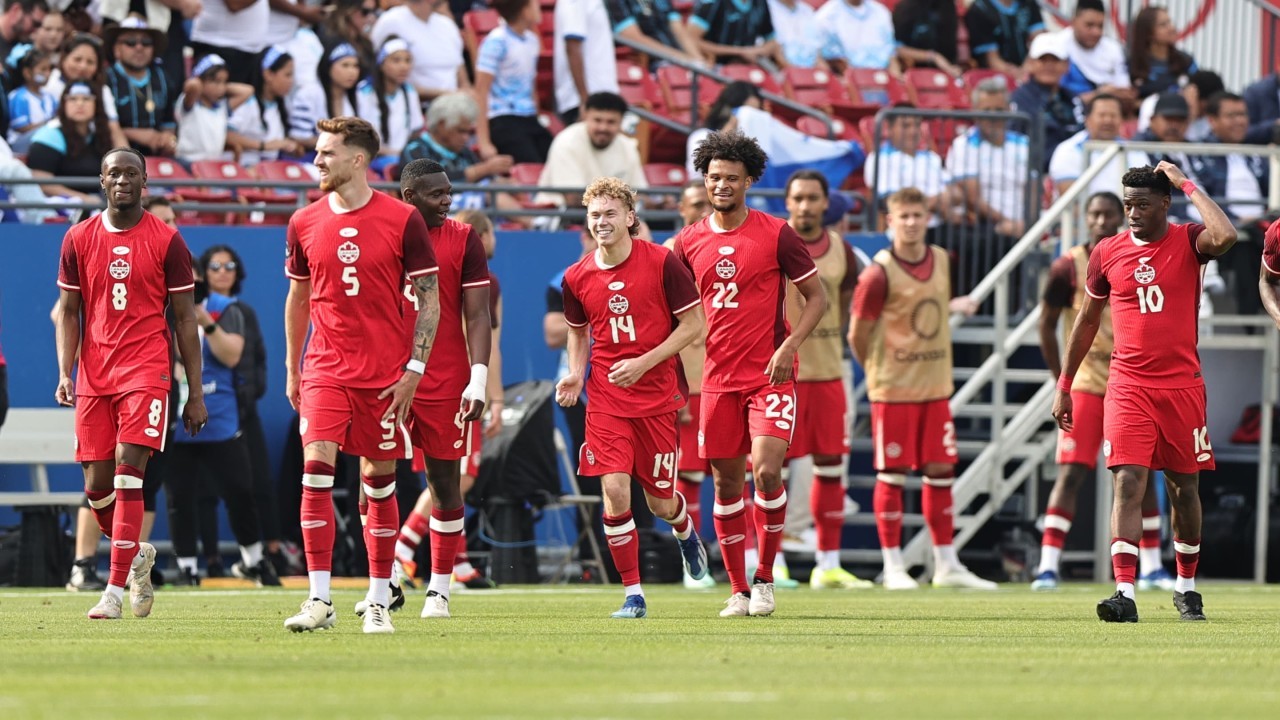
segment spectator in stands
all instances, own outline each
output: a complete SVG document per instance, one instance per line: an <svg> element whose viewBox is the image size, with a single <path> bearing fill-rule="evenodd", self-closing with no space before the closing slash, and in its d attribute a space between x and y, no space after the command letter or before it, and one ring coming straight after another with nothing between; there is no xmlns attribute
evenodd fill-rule
<svg viewBox="0 0 1280 720"><path fill-rule="evenodd" d="M885 122L885 138L876 151L869 154L863 169L866 184L882 208L888 197L902 188L915 187L925 194L930 218L928 224L932 234L939 225L953 198L948 189L952 182L939 155L932 150L922 147L921 118L912 114L891 115ZM894 110L909 110L915 107L909 103L899 103L894 106Z"/></svg>
<svg viewBox="0 0 1280 720"><path fill-rule="evenodd" d="M1280 72L1274 72L1248 85L1243 94L1248 110L1250 123L1245 141L1251 144L1263 144L1274 143L1280 136L1276 129L1280 124Z"/></svg>
<svg viewBox="0 0 1280 720"><path fill-rule="evenodd" d="M300 142L309 149L314 148L317 137L316 122L326 118L354 115L357 101L356 88L362 76L359 59L356 49L348 43L341 43L323 52L317 67L318 84L299 89L290 99L290 137Z"/></svg>
<svg viewBox="0 0 1280 720"><path fill-rule="evenodd" d="M274 160L282 154L298 156L305 152L304 145L286 135L290 125L287 99L294 86L294 61L290 55L273 46L265 52L261 64L261 70L253 87L253 94L233 110L228 120L228 129L238 148L240 164L250 168L263 160Z"/></svg>
<svg viewBox="0 0 1280 720"><path fill-rule="evenodd" d="M548 130L538 121L535 89L536 67L540 49L540 40L536 30L541 20L540 0L493 0L492 6L502 18L500 26L486 36L478 51L475 88L480 110L477 125L478 155L486 160L500 154L511 156L516 163L541 163L545 161L552 139Z"/></svg>
<svg viewBox="0 0 1280 720"><path fill-rule="evenodd" d="M567 127L556 136L552 143L538 185L549 187L585 187L598 177L617 177L639 192L648 187L636 140L620 132L622 120L628 108L626 101L616 93L602 92L590 95L587 99L582 120ZM567 208L580 205L580 196L576 193L554 198L554 193L539 193L539 202L562 201Z"/></svg>
<svg viewBox="0 0 1280 720"><path fill-rule="evenodd" d="M748 106L759 109L763 108L763 99L758 88L747 81L733 81L724 86L717 98L709 108L703 123L703 127L695 130L688 136L686 146L686 173L691 178L698 178L702 176L693 166L693 152L706 136L715 131L729 132L736 128L736 119L732 113L739 107Z"/></svg>
<svg viewBox="0 0 1280 720"><path fill-rule="evenodd" d="M414 63L407 41L392 35L379 49L372 76L361 83L357 90L357 114L372 123L379 133L381 144L378 157L371 161L369 168L380 174L385 168L396 164L401 153L407 144L423 127L422 103L416 89L409 81Z"/></svg>
<svg viewBox="0 0 1280 720"><path fill-rule="evenodd" d="M1118 41L1104 35L1105 13L1101 0L1078 0L1070 27L1058 31L1065 40L1071 65L1061 84L1072 94L1086 103L1097 95L1109 95L1118 99L1127 108L1133 104L1137 95L1131 84L1124 50Z"/></svg>
<svg viewBox="0 0 1280 720"><path fill-rule="evenodd" d="M712 210L706 190L705 183L702 179L696 179L688 182L681 194L679 202L678 209L683 225L692 225L710 214Z"/></svg>
<svg viewBox="0 0 1280 720"><path fill-rule="evenodd" d="M371 35L372 42L380 48L391 36L400 36L408 45L413 61L410 81L421 99L428 103L442 95L471 87L463 55L464 47L462 34L454 21L443 10L447 9L446 0L408 0L405 4L385 10L375 23Z"/></svg>
<svg viewBox="0 0 1280 720"><path fill-rule="evenodd" d="M1175 46L1178 33L1165 7L1149 6L1140 10L1130 24L1128 54L1130 78L1139 98L1174 91L1188 75L1199 69L1193 57Z"/></svg>
<svg viewBox="0 0 1280 720"><path fill-rule="evenodd" d="M179 139L176 157L186 162L222 159L227 149L248 144L248 140L229 131L230 110L237 108L253 95L253 86L228 82L228 70L224 60L218 54L207 54L195 65L179 99L175 115L179 125L178 132Z"/></svg>
<svg viewBox="0 0 1280 720"><path fill-rule="evenodd" d="M336 0L333 9L316 29L316 33L323 46L327 48L343 43L349 44L355 49L360 66L362 77L371 74L376 57L376 48L371 39L371 33L376 16L379 10L377 0Z"/></svg>
<svg viewBox="0 0 1280 720"><path fill-rule="evenodd" d="M556 107L564 124L570 125L578 121L581 106L591 94L604 92L619 93L617 67L611 22L603 0L560 0L554 5L555 34L553 44L553 66Z"/></svg>
<svg viewBox="0 0 1280 720"><path fill-rule="evenodd" d="M497 155L482 161L468 145L477 125L478 108L472 94L464 92L457 92L438 97L427 110L424 131L406 145L400 157L400 167L415 159L424 158L440 163L451 182L476 184L487 183L507 173L514 162L510 155ZM455 193L453 197L454 210L460 210L467 207L484 207L486 195L478 193ZM519 204L507 194L500 193L496 196L497 207L506 210L518 209Z"/></svg>
<svg viewBox="0 0 1280 720"><path fill-rule="evenodd" d="M1215 198L1225 198L1232 201L1221 205L1239 228L1253 225L1266 215L1266 199L1269 186L1269 162L1265 156L1230 155L1226 156L1192 156L1191 161L1192 173L1205 193ZM1249 124L1249 117L1245 101L1241 96L1228 92L1221 92L1209 99L1207 110L1211 132L1204 142L1233 144L1245 142Z"/></svg>
<svg viewBox="0 0 1280 720"><path fill-rule="evenodd" d="M68 26L62 12L55 10L46 13L40 23L31 33L31 41L35 49L50 57L53 64L57 65L61 49L67 38L68 32Z"/></svg>
<svg viewBox="0 0 1280 720"><path fill-rule="evenodd" d="M1050 160L1049 173L1058 194L1065 193L1088 166L1084 145L1085 141L1116 141L1120 139L1120 131L1123 120L1123 101L1113 96L1102 94L1093 97L1086 106L1085 129L1062 142L1055 150ZM1137 151L1122 151L1094 179L1087 190L1089 194L1106 191L1118 194L1122 190L1121 177L1128 168L1150 165L1150 160L1145 153Z"/></svg>
<svg viewBox="0 0 1280 720"><path fill-rule="evenodd" d="M26 183L5 185L5 180L29 180L34 176L28 165L17 159L5 141L0 137L0 197L17 202L47 205L48 201L40 185ZM5 212L15 213L20 223L39 224L56 214L51 211L37 207L37 208L13 210ZM5 214L0 211L0 218ZM0 388L1 396L4 388Z"/></svg>
<svg viewBox="0 0 1280 720"><path fill-rule="evenodd" d="M767 0L748 0L744 3L737 0L706 0L697 5L688 22L688 32L698 44L702 55L713 58L716 64L739 63L786 66L784 52L777 40Z"/></svg>
<svg viewBox="0 0 1280 720"><path fill-rule="evenodd" d="M933 53L929 61L920 61L958 77L961 73L958 63L957 32L959 23L956 3L952 0L900 0L892 11L895 39L900 48L907 48L918 52Z"/></svg>
<svg viewBox="0 0 1280 720"><path fill-rule="evenodd" d="M1149 127L1134 136L1134 141L1181 143L1187 142L1186 134L1190 116L1190 107L1185 98L1179 93L1167 93L1157 96ZM1157 163L1162 160L1166 160L1181 168L1187 168L1186 172L1194 181L1194 174L1190 167L1190 163L1185 153L1177 152L1151 156L1151 160Z"/></svg>
<svg viewBox="0 0 1280 720"><path fill-rule="evenodd" d="M270 12L269 0L202 0L202 10L193 21L190 46L193 52L193 61L197 63L206 56L217 54L225 61L230 82L251 85L260 70L259 65L265 45Z"/></svg>
<svg viewBox="0 0 1280 720"><path fill-rule="evenodd" d="M268 47L277 46L292 56L295 62L295 92L320 84L315 71L326 49L316 31L335 6L321 0L298 0L291 5L286 4L291 0L277 0L276 6L306 13L306 18L292 18L294 22L288 22L288 10L277 11L273 6L268 33ZM309 11L319 14L319 19L312 23L308 18L312 16Z"/></svg>
<svg viewBox="0 0 1280 720"><path fill-rule="evenodd" d="M48 11L48 7L44 0L3 0L3 12L0 16L0 59L7 58L13 46L29 37L33 30L41 24L44 16Z"/></svg>
<svg viewBox="0 0 1280 720"><path fill-rule="evenodd" d="M41 188L46 195L64 197L91 204L100 204L100 189L98 181L102 157L112 146L110 133L95 131L99 127L106 127L106 116L100 93L86 83L76 82L66 86L57 113L58 123L44 126L33 137L27 162L35 178L72 177L84 178L83 182L70 184L52 183L42 184Z"/></svg>
<svg viewBox="0 0 1280 720"><path fill-rule="evenodd" d="M816 15L818 25L823 34L823 57L837 69L842 70L846 67L887 70L896 75L901 75L903 60L936 64L938 60L946 61L936 51L924 51L898 45L896 40L892 12L875 0L832 0L821 6ZM949 71L959 72L952 66Z"/></svg>
<svg viewBox="0 0 1280 720"><path fill-rule="evenodd" d="M1022 77L1031 44L1046 29L1037 0L976 0L965 13L965 22L972 54L979 66L1002 71Z"/></svg>
<svg viewBox="0 0 1280 720"><path fill-rule="evenodd" d="M265 35L263 40L267 47L279 47L288 46L302 28L309 28L321 24L334 7L323 0L269 0L269 12Z"/></svg>
<svg viewBox="0 0 1280 720"><path fill-rule="evenodd" d="M57 108L57 98L49 93L45 88L52 69L50 58L28 44L26 50L13 66L20 85L8 93L8 101L10 124L7 141L14 151L20 153L27 152L33 133L53 119Z"/></svg>
<svg viewBox="0 0 1280 720"><path fill-rule="evenodd" d="M1202 142L1211 132L1207 112L1208 100L1226 88L1220 76L1212 71L1200 70L1190 75L1187 83L1182 89L1182 94L1187 100L1192 112L1192 120L1188 127L1187 136L1189 142ZM1246 142L1255 142L1247 136ZM1252 125L1249 132L1253 132Z"/></svg>
<svg viewBox="0 0 1280 720"><path fill-rule="evenodd" d="M682 56L691 62L704 63L705 59L679 12L675 11L670 0L604 0L614 37L630 40L653 49ZM771 11L776 0L770 0Z"/></svg>
<svg viewBox="0 0 1280 720"><path fill-rule="evenodd" d="M1016 239L1025 232L1029 199L1027 182L1030 175L1030 144L1027 135L1008 129L1008 121L1000 119L980 119L965 133L955 138L948 154L947 170L962 192L969 216L980 227L991 227L996 234ZM986 112L1010 112L1009 94L1003 78L993 77L982 81L972 90L972 110Z"/></svg>
<svg viewBox="0 0 1280 720"><path fill-rule="evenodd" d="M1028 58L1029 78L1014 91L1011 98L1013 108L1034 118L1041 118L1043 125L1043 167L1047 169L1049 160L1061 142L1083 129L1081 103L1061 86L1060 82L1068 69L1067 51L1062 36L1056 33L1040 33L1032 42Z"/></svg>
<svg viewBox="0 0 1280 720"><path fill-rule="evenodd" d="M104 31L105 42L116 62L107 72L107 84L115 99L119 121L131 146L148 154L170 156L176 151L177 143L174 109L177 93L173 91L161 64L155 62L156 57L164 52L167 42L166 34L149 27L141 18L130 17Z"/></svg>
<svg viewBox="0 0 1280 720"><path fill-rule="evenodd" d="M106 64L101 39L88 33L77 33L70 38L60 51L58 67L54 69L46 88L54 97L61 97L67 83L80 81L101 89L103 104L106 110L113 147L127 146L128 142L120 125L115 97L105 83L106 73L105 68Z"/></svg>
<svg viewBox="0 0 1280 720"><path fill-rule="evenodd" d="M815 8L804 0L768 0L768 8L777 39L788 65L803 68L826 68L827 64L821 54L823 47L823 34L817 21Z"/></svg>

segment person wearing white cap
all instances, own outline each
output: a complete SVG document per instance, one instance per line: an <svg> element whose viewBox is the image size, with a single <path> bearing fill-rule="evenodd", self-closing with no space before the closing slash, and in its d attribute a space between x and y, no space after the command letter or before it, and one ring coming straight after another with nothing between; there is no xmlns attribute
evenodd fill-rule
<svg viewBox="0 0 1280 720"><path fill-rule="evenodd" d="M1061 36L1056 33L1042 33L1032 40L1027 63L1029 74L1027 81L1015 89L1011 97L1012 108L1016 111L1043 118L1043 155L1045 168L1054 151L1061 142L1083 128L1083 117L1079 102L1061 86L1061 80L1069 66L1066 48Z"/></svg>
<svg viewBox="0 0 1280 720"><path fill-rule="evenodd" d="M176 111L179 127L176 156L186 162L222 159L228 144L228 120L230 107L238 107L253 94L252 86L228 82L228 70L225 62L217 53L205 56L196 64L179 100Z"/></svg>

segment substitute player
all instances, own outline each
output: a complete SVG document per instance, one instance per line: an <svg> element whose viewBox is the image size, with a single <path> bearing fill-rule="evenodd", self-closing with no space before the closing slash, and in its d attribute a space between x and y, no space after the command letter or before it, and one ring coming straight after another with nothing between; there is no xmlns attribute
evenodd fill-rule
<svg viewBox="0 0 1280 720"><path fill-rule="evenodd" d="M1115 341L1105 402L1103 453L1114 476L1111 555L1117 587L1114 595L1097 603L1097 615L1106 622L1138 622L1134 585L1138 551L1135 539L1141 531L1141 499L1153 470L1163 470L1171 501L1177 571L1173 601L1183 620L1205 620L1202 597L1194 588L1199 554L1202 516L1198 490L1199 471L1215 467L1206 421L1206 397L1197 350L1197 319L1203 265L1232 248L1237 233L1227 215L1173 164L1161 161L1157 167L1131 168L1122 178L1129 230L1102 241L1089 256L1085 299L1069 339L1052 413L1062 429L1071 432L1076 427L1071 385L1098 331L1104 306L1111 305ZM1168 223L1171 187L1179 186L1203 217L1206 225Z"/></svg>
<svg viewBox="0 0 1280 720"><path fill-rule="evenodd" d="M710 460L716 488L714 524L733 592L720 616L770 615L775 609L773 568L785 523L786 495L781 474L796 419L794 380L798 349L822 318L828 298L803 242L784 221L747 207L746 191L763 173L768 157L755 140L740 133L713 132L694 150L694 166L703 176L714 213L683 230L676 236L675 253L693 272L707 317L706 357L698 438L700 456ZM756 486L754 519L759 556L755 577L747 581L744 542L748 530L744 494L746 455L750 452ZM806 303L794 330L785 318L786 280L793 281Z"/></svg>
<svg viewBox="0 0 1280 720"><path fill-rule="evenodd" d="M1060 432L1057 457L1059 472L1048 500L1039 567L1031 586L1033 590L1047 591L1059 588L1061 553L1074 516L1079 488L1093 474L1102 441L1104 398L1114 342L1110 310L1106 308L1101 317L1099 331L1072 385L1073 405L1077 421L1073 432ZM1089 255L1100 241L1117 233L1123 221L1123 204L1119 197L1110 192L1099 192L1090 197L1086 206L1086 218L1090 239L1086 245L1074 247L1052 264L1042 299L1039 329L1042 355L1055 380L1061 376L1061 356L1057 335L1059 318L1066 313L1064 336L1068 334L1084 301L1086 274ZM1161 520L1154 483L1148 483L1142 506L1142 537L1140 543L1139 588L1173 590L1174 581L1160 560Z"/></svg>
<svg viewBox="0 0 1280 720"><path fill-rule="evenodd" d="M866 373L877 476L873 502L884 561L883 586L889 590L907 590L919 587L905 566L900 549L904 487L907 473L917 470L923 474L922 509L934 548L933 586L995 590L995 584L974 575L959 561L953 542L952 486L957 458L955 431L948 400L954 390L949 312L972 314L977 307L969 297L952 297L947 251L925 242L928 221L927 198L917 189L909 186L888 197L888 222L893 245L877 254L859 278L852 310L849 344Z"/></svg>
<svg viewBox="0 0 1280 720"><path fill-rule="evenodd" d="M319 120L316 160L325 196L291 216L285 270L291 281L286 303L287 395L300 416L304 463L301 521L311 590L299 613L285 620L285 627L296 632L331 627L337 622L330 598L330 573L335 530L331 496L337 450L360 457L361 482L370 506L365 535L370 567L369 605L362 624L365 633L394 633L389 617L390 581L399 517L394 491L395 461L412 455L408 432L403 425L432 349L439 313L436 266L425 223L415 208L369 188L366 173L370 159L378 156L379 138L369 122L351 116ZM411 343L405 342L403 287L407 275L420 305ZM303 358L309 322L312 332Z"/></svg>
<svg viewBox="0 0 1280 720"><path fill-rule="evenodd" d="M207 422L202 381L201 349L195 316L190 252L179 233L142 208L141 200L147 181L145 159L136 149L116 148L102 158L100 184L107 201L107 211L72 227L64 236L57 282L61 290L56 319L56 345L60 379L54 396L61 406L75 407L76 460L83 465L87 498L103 533L111 538L110 578L99 602L87 613L90 619L121 619L124 587L132 572L130 603L135 617L149 616L153 603L152 571L156 548L140 541L144 510L143 487L145 470L152 451L163 451L167 439L169 394L172 383L166 305L173 303L178 347L191 390L182 412L185 429L194 436ZM70 376L80 352L76 381Z"/></svg>
<svg viewBox="0 0 1280 720"><path fill-rule="evenodd" d="M569 374L557 383L557 403L567 407L578 402L591 359L586 437L579 459L584 474L601 477L604 500L604 528L613 562L624 583L625 603L611 617L628 619L645 617L647 610L639 570L639 537L631 511L631 478L640 482L652 513L670 524L680 546L685 572L696 580L708 573L706 551L687 513L685 497L676 491L677 411L686 401L687 392L676 354L702 334L705 322L692 276L668 249L650 242L634 240L639 230L633 189L614 177L596 179L583 194L588 227L598 249L568 269L563 279L564 315L569 326L568 345Z"/></svg>

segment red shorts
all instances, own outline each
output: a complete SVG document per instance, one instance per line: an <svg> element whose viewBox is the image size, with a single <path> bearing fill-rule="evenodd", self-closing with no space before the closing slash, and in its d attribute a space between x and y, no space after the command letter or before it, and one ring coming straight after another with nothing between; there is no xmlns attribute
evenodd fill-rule
<svg viewBox="0 0 1280 720"><path fill-rule="evenodd" d="M640 418L620 418L588 411L586 423L586 441L580 451L579 474L588 477L597 477L612 473L627 473L637 480L648 494L660 498L673 498L675 492L677 441L677 416L675 412Z"/></svg>
<svg viewBox="0 0 1280 720"><path fill-rule="evenodd" d="M143 388L115 395L97 396L77 396L74 428L77 462L94 462L114 459L117 445L123 443L137 445L163 452L167 439L169 408L169 389Z"/></svg>
<svg viewBox="0 0 1280 720"><path fill-rule="evenodd" d="M318 441L337 442L345 453L372 460L412 459L412 450L408 430L392 420L384 421L383 416L390 404L390 398L377 399L382 390L342 387L303 380L300 393L300 432L304 448L310 443Z"/></svg>
<svg viewBox="0 0 1280 720"><path fill-rule="evenodd" d="M871 402L871 414L874 460L875 470L882 471L896 469L922 470L927 464L941 464L954 465L958 460L954 423L947 398L916 403L895 403Z"/></svg>
<svg viewBox="0 0 1280 720"><path fill-rule="evenodd" d="M467 422L468 432L467 454L460 459L460 474L474 478L478 476L482 451L483 433L483 421Z"/></svg>
<svg viewBox="0 0 1280 720"><path fill-rule="evenodd" d="M1059 431L1057 463L1061 465L1068 464L1083 465L1091 470L1096 468L1098 453L1102 443L1104 407L1104 397L1093 393L1072 391L1071 396L1073 409L1072 416L1074 428L1071 432Z"/></svg>
<svg viewBox="0 0 1280 720"><path fill-rule="evenodd" d="M755 390L731 392L702 392L701 397L701 413L698 436L700 457L709 459L741 457L750 453L752 439L763 436L776 437L791 443L793 435L796 415L796 404L794 382L788 382L778 385L766 385Z"/></svg>
<svg viewBox="0 0 1280 720"><path fill-rule="evenodd" d="M795 386L798 404L795 434L787 458L796 458L812 455L825 455L838 456L849 452L850 420L844 382L839 379L825 381L797 382Z"/></svg>
<svg viewBox="0 0 1280 720"><path fill-rule="evenodd" d="M688 408L691 418L689 422L679 424L679 438L678 471L682 473L700 473L704 475L710 472L710 465L708 461L700 457L698 451L698 441L699 425L701 414L701 394L691 394L688 399Z"/></svg>
<svg viewBox="0 0 1280 720"><path fill-rule="evenodd" d="M1105 403L1104 436L1103 452L1108 468L1129 465L1188 474L1216 468L1207 431L1206 396L1204 386L1179 389L1164 389L1125 385L1108 387Z"/></svg>
<svg viewBox="0 0 1280 720"><path fill-rule="evenodd" d="M462 421L461 400L430 400L414 399L408 423L413 446L422 450L427 457L437 460L457 460L467 455L470 436L467 424Z"/></svg>

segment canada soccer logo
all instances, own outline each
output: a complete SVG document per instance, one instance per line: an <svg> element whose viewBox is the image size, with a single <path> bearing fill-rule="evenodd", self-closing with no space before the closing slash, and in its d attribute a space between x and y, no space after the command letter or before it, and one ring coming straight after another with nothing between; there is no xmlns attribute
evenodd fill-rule
<svg viewBox="0 0 1280 720"><path fill-rule="evenodd" d="M736 273L737 269L735 264L729 258L723 258L716 264L715 269L718 276L723 279L731 279Z"/></svg>
<svg viewBox="0 0 1280 720"><path fill-rule="evenodd" d="M1139 257L1140 264L1134 273L1135 280L1144 285L1151 284L1155 279L1156 275L1156 271L1151 265L1147 264L1151 257Z"/></svg>
<svg viewBox="0 0 1280 720"><path fill-rule="evenodd" d="M629 308L629 303L628 299L620 294L614 294L608 301L608 306L610 310L616 314L623 314L627 312Z"/></svg>
<svg viewBox="0 0 1280 720"><path fill-rule="evenodd" d="M338 247L337 252L338 257L343 263L350 264L358 260L360 253L359 247L354 242L348 241Z"/></svg>
<svg viewBox="0 0 1280 720"><path fill-rule="evenodd" d="M887 457L896 459L902 455L902 448L897 442L890 442L885 448L885 454Z"/></svg>
<svg viewBox="0 0 1280 720"><path fill-rule="evenodd" d="M585 454L588 464L593 465L597 462L594 454L590 449L586 449Z"/></svg>
<svg viewBox="0 0 1280 720"><path fill-rule="evenodd" d="M131 269L130 264L123 259L116 259L109 264L109 272L112 278L118 280L122 280L129 276Z"/></svg>

